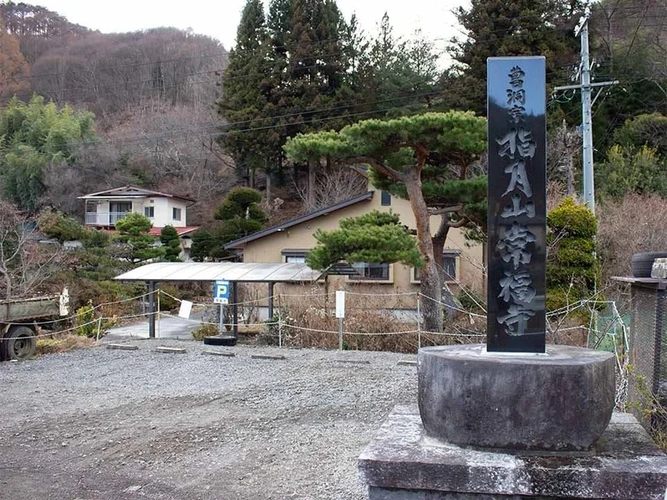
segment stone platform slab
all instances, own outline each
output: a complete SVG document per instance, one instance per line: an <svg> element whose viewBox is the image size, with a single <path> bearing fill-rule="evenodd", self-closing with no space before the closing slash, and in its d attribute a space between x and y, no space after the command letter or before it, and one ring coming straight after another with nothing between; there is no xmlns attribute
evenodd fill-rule
<svg viewBox="0 0 667 500"><path fill-rule="evenodd" d="M497 452L468 449L441 442L425 436L417 405L396 406L373 440L359 457L359 469L361 477L369 486L369 500L566 500L575 499L598 500L665 500L667 487L667 456L658 449L636 419L630 414L615 412L607 429L591 452L540 454L536 452L511 453L506 451Z"/></svg>

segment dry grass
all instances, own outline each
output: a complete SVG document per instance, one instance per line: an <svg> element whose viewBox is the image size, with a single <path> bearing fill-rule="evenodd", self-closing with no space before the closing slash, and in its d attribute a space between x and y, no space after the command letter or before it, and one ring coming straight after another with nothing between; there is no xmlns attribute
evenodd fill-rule
<svg viewBox="0 0 667 500"><path fill-rule="evenodd" d="M94 339L74 334L66 334L60 335L56 334L51 337L45 337L37 339L37 354L39 355L63 352L66 352L78 349L91 347L96 344Z"/></svg>
<svg viewBox="0 0 667 500"><path fill-rule="evenodd" d="M386 297L367 297L355 307L347 307L343 325L343 349L355 350L387 351L405 353L416 353L420 346L457 344L479 342L484 339L475 335L467 318L463 318L455 323L447 325L447 330L454 333L446 335L418 332L417 320L409 321L401 320L389 311L381 309L388 303ZM280 325L274 324L259 336L258 342L277 346L280 337L283 346L305 348L337 349L339 345L339 321L335 316L331 299L327 301L320 295L305 296L298 300L284 301L279 308Z"/></svg>

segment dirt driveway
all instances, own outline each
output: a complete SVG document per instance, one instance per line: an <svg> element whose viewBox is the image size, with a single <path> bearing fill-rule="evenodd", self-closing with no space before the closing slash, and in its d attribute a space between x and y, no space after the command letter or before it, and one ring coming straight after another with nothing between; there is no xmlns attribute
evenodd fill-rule
<svg viewBox="0 0 667 500"><path fill-rule="evenodd" d="M416 402L416 367L396 364L400 360L415 360L415 356L362 352L343 352L245 347L226 348L237 356L223 357L202 354L208 347L197 342L135 339L138 351L119 351L99 347L22 362L0 363L0 498L9 500L46 499L366 499L366 488L358 480L356 459L394 405ZM157 344L187 348L186 354L167 354L154 351ZM285 355L285 359L254 359L253 355Z"/></svg>

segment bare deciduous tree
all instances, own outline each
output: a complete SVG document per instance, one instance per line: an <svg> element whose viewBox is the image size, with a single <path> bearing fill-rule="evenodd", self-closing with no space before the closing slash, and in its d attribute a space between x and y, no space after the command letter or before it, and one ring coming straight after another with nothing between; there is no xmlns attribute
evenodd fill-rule
<svg viewBox="0 0 667 500"><path fill-rule="evenodd" d="M631 274L631 258L634 253L642 252L667 251L667 200L658 195L638 195L631 192L618 202L607 202L599 205L596 212L599 218L598 249L602 262L603 278L607 279L611 276L627 276Z"/></svg>
<svg viewBox="0 0 667 500"><path fill-rule="evenodd" d="M59 267L64 258L64 253L59 244L40 244L35 229L18 211L13 205L5 202L0 202L0 293L4 299L29 296L41 292L41 287L44 283Z"/></svg>
<svg viewBox="0 0 667 500"><path fill-rule="evenodd" d="M354 197L367 191L369 182L367 176L361 174L355 170L344 168L331 168L318 171L313 183L309 183L311 186L303 186L296 183L296 191L298 195L302 200L304 204L303 208L305 213L317 210Z"/></svg>

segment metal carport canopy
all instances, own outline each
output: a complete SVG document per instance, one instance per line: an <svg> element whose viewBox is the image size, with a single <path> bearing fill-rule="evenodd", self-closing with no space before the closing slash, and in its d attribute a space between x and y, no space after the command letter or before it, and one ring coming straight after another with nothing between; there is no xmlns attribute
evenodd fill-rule
<svg viewBox="0 0 667 500"><path fill-rule="evenodd" d="M236 337L238 328L237 321L238 316L236 296L238 282L255 283L268 283L269 289L269 318L273 317L273 289L275 283L298 283L316 281L323 274L310 268L305 264L299 263L180 263L164 262L148 264L119 275L113 279L120 281L143 281L148 283L149 289L149 337L155 338L155 306L154 301L155 283L160 282L202 282L224 280L231 282L232 286L233 329Z"/></svg>
<svg viewBox="0 0 667 500"><path fill-rule="evenodd" d="M148 282L179 281L209 281L224 280L238 282L263 282L272 283L305 282L316 281L323 274L310 268L305 264L299 263L231 263L227 262L217 263L179 263L166 262L148 264L132 270L113 278L120 281L144 281Z"/></svg>

